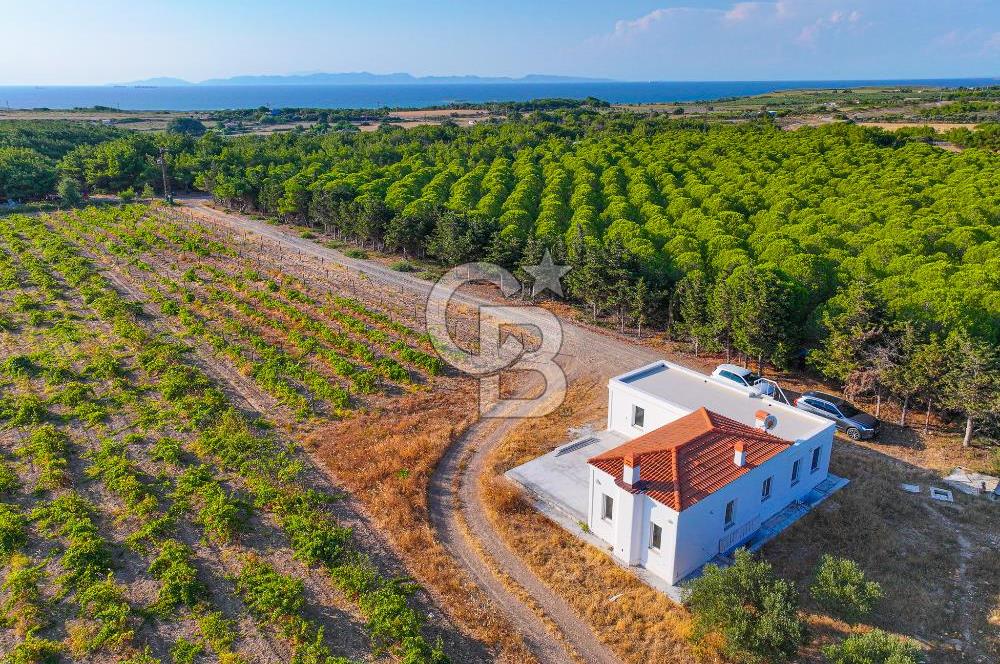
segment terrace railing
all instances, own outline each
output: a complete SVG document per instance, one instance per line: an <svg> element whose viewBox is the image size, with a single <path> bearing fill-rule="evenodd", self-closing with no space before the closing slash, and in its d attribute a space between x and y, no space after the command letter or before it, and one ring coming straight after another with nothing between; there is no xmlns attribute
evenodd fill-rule
<svg viewBox="0 0 1000 664"><path fill-rule="evenodd" d="M761 522L759 516L755 516L750 520L728 531L719 541L718 553L726 553L748 539L760 528Z"/></svg>

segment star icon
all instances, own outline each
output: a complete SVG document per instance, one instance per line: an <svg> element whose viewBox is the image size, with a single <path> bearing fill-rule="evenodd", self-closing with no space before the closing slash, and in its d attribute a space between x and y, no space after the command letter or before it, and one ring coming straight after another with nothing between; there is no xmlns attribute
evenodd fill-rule
<svg viewBox="0 0 1000 664"><path fill-rule="evenodd" d="M533 266L524 266L524 270L533 277L532 298L547 289L559 296L564 297L561 285L560 278L570 270L572 266L557 265L553 263L549 249L546 249L540 264Z"/></svg>

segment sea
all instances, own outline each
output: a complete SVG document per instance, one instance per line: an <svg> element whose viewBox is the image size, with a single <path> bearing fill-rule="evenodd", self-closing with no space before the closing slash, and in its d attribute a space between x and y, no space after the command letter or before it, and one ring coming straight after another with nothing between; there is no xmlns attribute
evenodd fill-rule
<svg viewBox="0 0 1000 664"><path fill-rule="evenodd" d="M607 82L410 84L239 86L235 85L147 86L0 86L0 108L21 109L67 109L103 106L126 110L151 111L191 111L265 107L272 108L419 108L457 103L479 103L495 101L522 101L544 98L597 98L613 103L642 103L715 100L793 89L840 89L867 86L914 86L975 87L1000 84L1000 78L953 78L945 79L754 81Z"/></svg>

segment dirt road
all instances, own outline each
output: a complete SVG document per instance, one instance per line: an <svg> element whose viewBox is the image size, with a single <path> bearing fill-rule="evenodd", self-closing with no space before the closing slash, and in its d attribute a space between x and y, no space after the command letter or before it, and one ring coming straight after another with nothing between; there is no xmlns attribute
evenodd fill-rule
<svg viewBox="0 0 1000 664"><path fill-rule="evenodd" d="M500 606L522 633L530 650L543 662L570 662L574 660L612 664L619 661L581 618L510 550L492 527L482 506L477 480L489 452L520 420L507 418L491 418L478 421L444 455L431 482L429 495L432 523L439 538L474 581ZM249 234L288 254L289 261L303 255L365 275L375 288L382 287L390 291L407 291L426 299L431 293L432 283L369 261L350 258L340 252L292 234L282 228L240 215L220 212L208 206L206 199L191 198L180 201L185 211L197 219ZM570 382L583 377L605 379L662 357L657 353L589 330L561 319L562 347L556 359ZM488 552L495 565L532 598L536 606L530 607L510 591L483 561L480 551ZM451 300L472 308L498 304L487 298L459 292ZM545 333L552 333L552 318L543 314L534 316L529 312L526 319ZM537 616L538 609L552 622L560 635L553 635L544 621Z"/></svg>

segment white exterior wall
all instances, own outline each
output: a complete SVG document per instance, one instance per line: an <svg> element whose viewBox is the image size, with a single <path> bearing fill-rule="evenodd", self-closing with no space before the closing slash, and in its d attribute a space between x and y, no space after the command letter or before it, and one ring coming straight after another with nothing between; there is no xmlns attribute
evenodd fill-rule
<svg viewBox="0 0 1000 664"><path fill-rule="evenodd" d="M830 427L809 440L799 442L679 513L677 544L672 573L665 578L672 583L685 577L719 553L720 540L754 520L758 523L747 534L754 532L760 524L809 492L827 477L834 430L832 422ZM734 524L729 530L724 526L726 503L736 499ZM814 472L810 471L811 453L815 447L822 447L819 469ZM769 475L772 479L771 498L761 501L762 484ZM799 480L795 485L791 485L791 471L795 459L801 459Z"/></svg>
<svg viewBox="0 0 1000 664"><path fill-rule="evenodd" d="M611 544L615 557L628 564L642 566L671 583L676 583L719 553L720 540L755 519L759 524L802 497L827 477L835 426L831 423L808 440L799 441L761 465L679 513L643 494L633 495L619 488L612 476L591 466L590 499L588 526L595 536ZM624 385L610 384L609 390L608 428L633 438L677 419L688 413ZM614 514L610 522L601 518L602 494L614 497ZM649 549L652 521L663 528L660 551ZM737 500L734 523L731 529L725 529L724 519L726 503ZM631 425L633 404L645 408L643 429ZM769 476L773 477L770 499L761 502L762 482ZM822 447L819 467L814 473L810 468L812 449ZM791 470L795 459L801 459L800 480L791 486Z"/></svg>
<svg viewBox="0 0 1000 664"><path fill-rule="evenodd" d="M615 515L618 511L618 489L611 475L590 465L590 475L591 481L588 526L592 533L612 546L614 546L616 534L614 520L609 521L602 518L602 495L607 494L615 499Z"/></svg>
<svg viewBox="0 0 1000 664"><path fill-rule="evenodd" d="M621 384L612 382L609 386L608 430L620 433L630 438L634 438L663 426L691 412L668 404L657 398L645 395L640 391ZM644 407L644 424L641 428L632 426L633 406Z"/></svg>
<svg viewBox="0 0 1000 664"><path fill-rule="evenodd" d="M626 564L642 566L667 579L671 577L674 561L678 515L674 510L651 499L646 494L631 494L618 487L611 475L591 466L590 505L588 515L588 526L592 533L610 545L614 556ZM614 511L612 521L601 518L603 495L610 495L614 500ZM652 526L654 522L663 529L660 550L650 550Z"/></svg>

